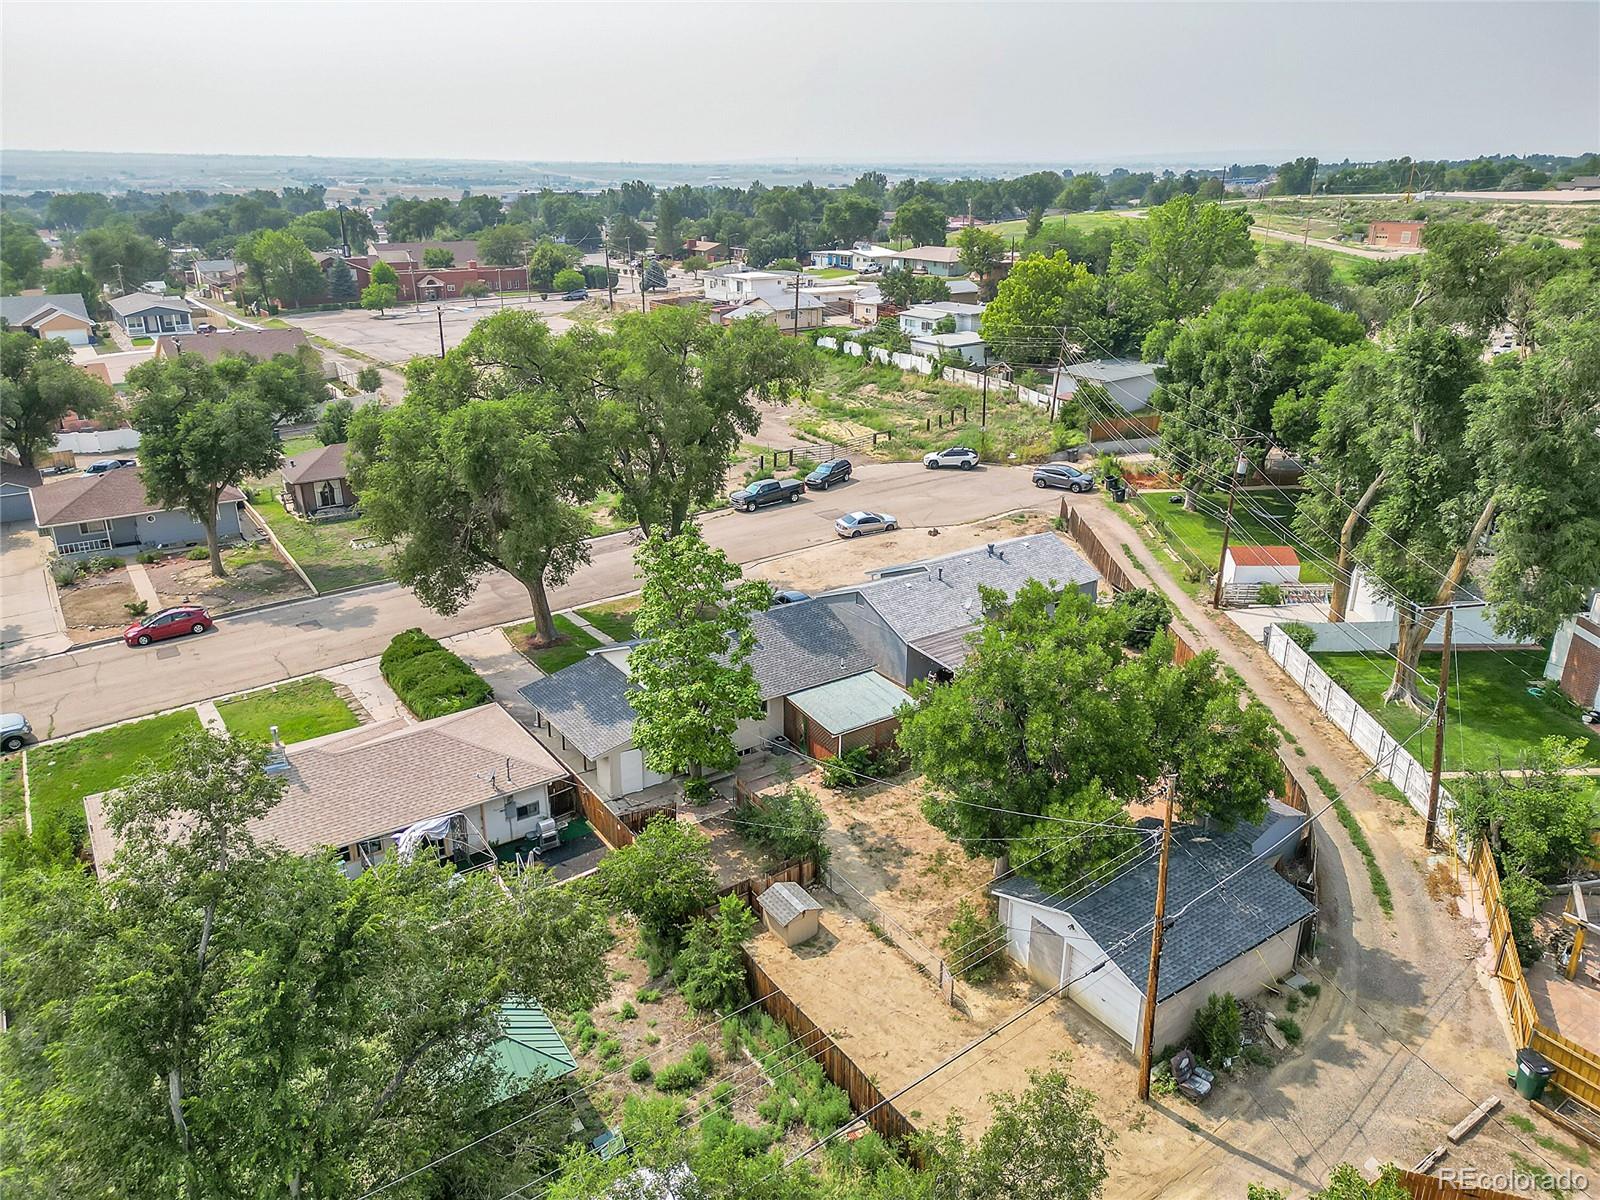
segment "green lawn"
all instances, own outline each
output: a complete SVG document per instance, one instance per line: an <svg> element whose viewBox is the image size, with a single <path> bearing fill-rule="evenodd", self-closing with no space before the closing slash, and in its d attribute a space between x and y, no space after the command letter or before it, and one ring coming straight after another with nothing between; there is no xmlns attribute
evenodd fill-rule
<svg viewBox="0 0 1600 1200"><path fill-rule="evenodd" d="M310 678L218 703L217 708L231 734L270 742L272 725L277 725L283 742L292 743L354 727L359 724L358 718L347 703L336 694L333 684L322 678Z"/></svg>
<svg viewBox="0 0 1600 1200"><path fill-rule="evenodd" d="M21 753L13 753L0 758L0 829L4 829L21 817L24 808Z"/></svg>
<svg viewBox="0 0 1600 1200"><path fill-rule="evenodd" d="M807 268L804 273L820 279L828 280L853 277L857 272L842 268Z"/></svg>
<svg viewBox="0 0 1600 1200"><path fill-rule="evenodd" d="M382 580L388 577L383 546L358 549L351 545L352 540L367 537L366 530L360 518L315 522L302 521L287 513L278 499L253 501L253 506L320 592Z"/></svg>
<svg viewBox="0 0 1600 1200"><path fill-rule="evenodd" d="M1107 223L1127 219L1126 213L1119 211L1093 211L1046 217L1041 226L1041 236L1046 236L1053 229L1059 232L1072 228L1080 230ZM981 227L1008 239L1014 236L1020 241L1026 236L1027 224L1026 217L1013 220L994 223ZM954 245L957 234L947 235L947 243Z"/></svg>
<svg viewBox="0 0 1600 1200"><path fill-rule="evenodd" d="M582 660L588 651L601 645L599 640L567 618L557 614L553 619L558 634L556 643L548 647L534 648L529 644L535 636L535 624L531 622L504 628L503 632L514 648L543 672L548 675Z"/></svg>
<svg viewBox="0 0 1600 1200"><path fill-rule="evenodd" d="M202 725L192 708L115 727L69 740L42 744L27 750L32 820L36 835L52 824L64 824L74 830L76 839L82 839L86 827L82 798L114 788L134 773L146 759L160 759L175 741L199 731Z"/></svg>
<svg viewBox="0 0 1600 1200"><path fill-rule="evenodd" d="M1600 763L1600 743L1576 717L1576 711L1541 675L1547 656L1543 651L1477 651L1460 653L1453 661L1446 731L1444 771L1518 767L1522 755L1546 736L1588 738L1589 761ZM1421 714L1403 705L1381 705L1381 697L1392 676L1393 659L1375 654L1317 653L1312 657L1398 740L1410 736L1422 720ZM1432 766L1434 737L1430 729L1408 741L1406 747L1424 767ZM1439 654L1423 654L1419 668L1424 681L1438 680ZM1438 689L1425 681L1421 690L1426 701L1432 703ZM1545 685L1546 697L1535 697L1527 693L1529 683Z"/></svg>
<svg viewBox="0 0 1600 1200"><path fill-rule="evenodd" d="M1294 534L1289 524L1294 508L1293 496L1274 491L1241 491L1235 506L1235 541L1248 545L1291 545L1301 557L1300 580L1307 583L1331 583L1331 573L1322 558L1331 558L1331 545L1313 542L1309 547ZM1180 504L1168 502L1174 493L1141 493L1135 505L1176 544L1180 557L1196 556L1206 570L1215 571L1220 556L1223 526L1222 519L1207 512L1185 512ZM1201 496L1207 507L1220 510L1226 507L1226 495L1212 492Z"/></svg>
<svg viewBox="0 0 1600 1200"><path fill-rule="evenodd" d="M636 597L578 610L579 615L590 624L617 642L631 641L634 636L633 628L640 602Z"/></svg>
<svg viewBox="0 0 1600 1200"><path fill-rule="evenodd" d="M304 434L287 439L281 443L281 452L285 458L292 458L300 454L321 448L322 444L318 438L310 434Z"/></svg>

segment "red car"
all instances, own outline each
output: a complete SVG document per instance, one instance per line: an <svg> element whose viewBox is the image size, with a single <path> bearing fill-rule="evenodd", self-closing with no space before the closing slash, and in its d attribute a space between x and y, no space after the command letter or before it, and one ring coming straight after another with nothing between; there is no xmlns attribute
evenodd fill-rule
<svg viewBox="0 0 1600 1200"><path fill-rule="evenodd" d="M145 617L123 630L123 638L128 646L147 645L152 642L192 633L197 635L215 626L204 607L197 605L184 605L163 610Z"/></svg>

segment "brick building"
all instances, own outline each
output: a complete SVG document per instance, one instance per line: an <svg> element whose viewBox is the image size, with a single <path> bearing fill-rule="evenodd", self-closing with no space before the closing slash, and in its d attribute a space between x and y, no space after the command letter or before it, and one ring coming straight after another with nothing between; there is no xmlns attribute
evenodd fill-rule
<svg viewBox="0 0 1600 1200"><path fill-rule="evenodd" d="M1569 619L1556 632L1544 674L1547 678L1558 682L1562 692L1572 701L1584 708L1600 708L1600 593L1592 599L1588 612Z"/></svg>
<svg viewBox="0 0 1600 1200"><path fill-rule="evenodd" d="M1375 221L1368 224L1367 244L1376 247L1403 249L1416 249L1422 246L1425 222L1420 221Z"/></svg>

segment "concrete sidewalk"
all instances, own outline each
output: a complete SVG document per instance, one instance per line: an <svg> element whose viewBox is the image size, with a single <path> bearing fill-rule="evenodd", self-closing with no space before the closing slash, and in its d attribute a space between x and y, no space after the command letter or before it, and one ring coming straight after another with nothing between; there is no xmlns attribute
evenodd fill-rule
<svg viewBox="0 0 1600 1200"><path fill-rule="evenodd" d="M59 652L71 646L54 584L49 575L48 563L49 541L36 530L19 523L5 525L0 536L0 665L9 666Z"/></svg>

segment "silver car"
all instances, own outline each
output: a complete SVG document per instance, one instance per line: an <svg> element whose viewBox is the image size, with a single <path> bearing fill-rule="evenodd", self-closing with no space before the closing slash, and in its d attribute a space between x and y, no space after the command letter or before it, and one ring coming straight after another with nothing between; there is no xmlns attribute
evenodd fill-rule
<svg viewBox="0 0 1600 1200"><path fill-rule="evenodd" d="M0 715L0 749L8 753L19 750L24 746L37 740L27 719L20 714L6 713Z"/></svg>
<svg viewBox="0 0 1600 1200"><path fill-rule="evenodd" d="M858 537L864 534L898 529L897 519L893 515L861 511L857 511L843 515L834 522L837 535L846 538Z"/></svg>

